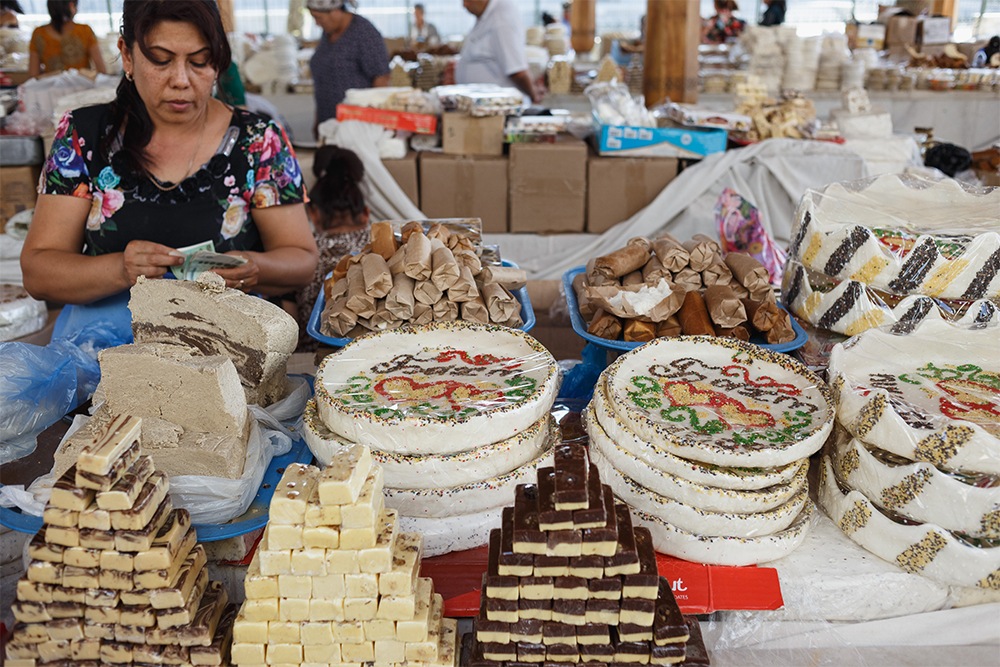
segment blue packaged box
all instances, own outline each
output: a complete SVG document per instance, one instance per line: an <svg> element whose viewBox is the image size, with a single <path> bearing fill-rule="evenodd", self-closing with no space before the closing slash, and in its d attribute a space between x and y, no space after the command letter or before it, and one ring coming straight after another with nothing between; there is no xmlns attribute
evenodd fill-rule
<svg viewBox="0 0 1000 667"><path fill-rule="evenodd" d="M666 128L652 128L611 125L601 125L598 148L600 156L702 158L712 153L723 152L727 145L727 133L724 129Z"/></svg>

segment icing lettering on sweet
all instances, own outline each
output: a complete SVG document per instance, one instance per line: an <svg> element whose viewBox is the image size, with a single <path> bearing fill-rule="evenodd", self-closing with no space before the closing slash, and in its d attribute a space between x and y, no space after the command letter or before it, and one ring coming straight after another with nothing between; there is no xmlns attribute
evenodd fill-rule
<svg viewBox="0 0 1000 667"><path fill-rule="evenodd" d="M404 373L410 375L439 375L493 376L497 375L505 377L520 372L523 361L518 359L480 355L473 356L458 350L431 354L425 358L418 354L399 354L388 361L377 364L371 368L372 372L378 375L394 373ZM457 355L467 366L452 364L448 365Z"/></svg>
<svg viewBox="0 0 1000 667"><path fill-rule="evenodd" d="M898 377L900 381L920 387L929 394L937 393L939 408L944 415L952 419L966 420L980 425L994 436L1000 434L1000 373L985 370L974 364L939 367L932 363L928 363L912 374L903 374ZM925 388L926 383L917 377L933 381L933 385L938 391Z"/></svg>

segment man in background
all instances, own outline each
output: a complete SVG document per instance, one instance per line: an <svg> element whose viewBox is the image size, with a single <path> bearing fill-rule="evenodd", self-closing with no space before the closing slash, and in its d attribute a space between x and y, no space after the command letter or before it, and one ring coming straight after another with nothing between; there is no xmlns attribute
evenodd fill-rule
<svg viewBox="0 0 1000 667"><path fill-rule="evenodd" d="M410 27L409 39L411 47L416 47L417 45L436 46L440 41L439 33L434 25L425 21L425 9L423 4L418 3L413 6L413 21Z"/></svg>
<svg viewBox="0 0 1000 667"><path fill-rule="evenodd" d="M540 102L542 98L541 90L537 88L529 73L526 54L525 30L517 8L512 0L463 0L464 7L477 18L476 24L465 39L455 73L456 84L488 83L517 88L534 102Z"/></svg>

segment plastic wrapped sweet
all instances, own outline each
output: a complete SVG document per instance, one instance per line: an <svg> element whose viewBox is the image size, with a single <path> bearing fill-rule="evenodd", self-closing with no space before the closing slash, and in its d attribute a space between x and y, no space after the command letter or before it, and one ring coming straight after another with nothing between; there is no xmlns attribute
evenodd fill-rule
<svg viewBox="0 0 1000 667"><path fill-rule="evenodd" d="M459 111L472 116L518 115L524 110L524 96L518 89L499 86L495 84L454 84L434 87L430 92L435 95L444 111Z"/></svg>
<svg viewBox="0 0 1000 667"><path fill-rule="evenodd" d="M32 298L21 285L5 284L0 284L0 341L7 341L36 332L45 327L47 320L47 308L45 303Z"/></svg>

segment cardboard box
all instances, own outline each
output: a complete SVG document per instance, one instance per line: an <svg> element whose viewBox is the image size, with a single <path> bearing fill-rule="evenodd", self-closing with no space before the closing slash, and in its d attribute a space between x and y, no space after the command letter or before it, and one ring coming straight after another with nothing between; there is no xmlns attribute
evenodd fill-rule
<svg viewBox="0 0 1000 667"><path fill-rule="evenodd" d="M586 231L590 233L602 233L616 224L627 219L646 206L675 178L678 172L678 160L674 158L627 158L590 157L588 161L587 214Z"/></svg>
<svg viewBox="0 0 1000 667"><path fill-rule="evenodd" d="M916 45L917 41L917 32L918 18L911 16L899 15L895 15L891 17L886 25L886 32L885 43L890 49L894 46L911 45Z"/></svg>
<svg viewBox="0 0 1000 667"><path fill-rule="evenodd" d="M551 144L511 144L509 160L509 204L511 232L581 232L584 228L586 207L587 169L587 147L582 141L573 140Z"/></svg>
<svg viewBox="0 0 1000 667"><path fill-rule="evenodd" d="M420 209L429 218L455 218L476 217L481 219L484 233L502 233L507 231L507 209L508 167L507 158L487 156L455 156L424 152L419 157L420 185Z"/></svg>
<svg viewBox="0 0 1000 667"><path fill-rule="evenodd" d="M410 150L403 159L388 159L381 161L413 204L420 209L420 198L417 153Z"/></svg>
<svg viewBox="0 0 1000 667"><path fill-rule="evenodd" d="M505 116L473 117L462 113L446 112L443 116L442 149L445 154L456 155L484 155L499 156L503 154Z"/></svg>
<svg viewBox="0 0 1000 667"><path fill-rule="evenodd" d="M922 46L931 45L943 45L951 42L951 19L948 17L924 17L919 21L918 28L918 41Z"/></svg>
<svg viewBox="0 0 1000 667"><path fill-rule="evenodd" d="M0 230L4 227L8 219L21 211L33 208L36 202L37 196L36 190L41 170L41 165L31 165L33 166L0 167Z"/></svg>
<svg viewBox="0 0 1000 667"><path fill-rule="evenodd" d="M887 26L883 24L873 23L871 24L861 24L857 26L856 44L856 48L873 48L877 50L883 50L885 43Z"/></svg>
<svg viewBox="0 0 1000 667"><path fill-rule="evenodd" d="M339 104L337 108L336 117L337 121L354 120L380 125L388 129L409 131L419 134L434 134L437 129L437 116L373 108Z"/></svg>
<svg viewBox="0 0 1000 667"><path fill-rule="evenodd" d="M668 157L701 158L709 154L725 151L727 144L727 131L720 129L711 129L663 127L655 128L603 125L597 136L599 154L603 156L636 157Z"/></svg>

